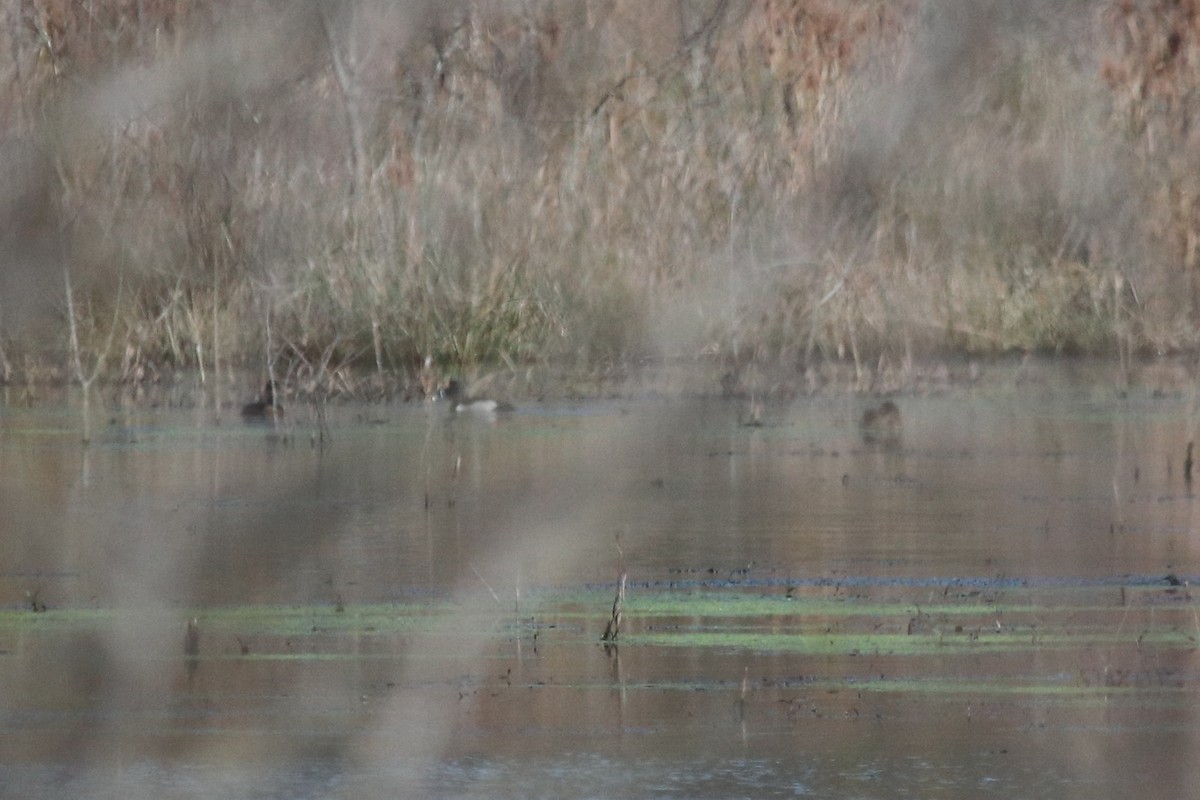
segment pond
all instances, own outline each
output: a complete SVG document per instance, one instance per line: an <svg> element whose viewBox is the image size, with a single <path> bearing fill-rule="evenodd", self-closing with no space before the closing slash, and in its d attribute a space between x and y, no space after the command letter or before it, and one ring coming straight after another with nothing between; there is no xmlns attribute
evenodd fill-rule
<svg viewBox="0 0 1200 800"><path fill-rule="evenodd" d="M1103 366L993 367L987 380L896 396L901 427L863 431L862 414L881 400L834 391L765 403L758 425L746 425L746 401L628 391L618 399L518 403L511 413L455 413L436 403L330 407L323 436L312 411L294 406L280 424L244 424L234 412L142 404L108 406L85 448L77 406L0 406L0 796L340 798L413 797L1071 797L1186 796L1200 778L1200 634L1198 506L1184 460L1195 431L1195 391L1186 381L1143 378L1121 390ZM616 645L601 643L622 574L627 576Z"/></svg>

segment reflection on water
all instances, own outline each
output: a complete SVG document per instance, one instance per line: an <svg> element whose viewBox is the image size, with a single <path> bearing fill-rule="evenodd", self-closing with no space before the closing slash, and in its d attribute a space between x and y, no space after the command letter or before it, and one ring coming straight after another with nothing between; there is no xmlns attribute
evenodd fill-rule
<svg viewBox="0 0 1200 800"><path fill-rule="evenodd" d="M0 784L10 796L516 797L795 796L1126 796L1144 786L1180 793L1196 779L1197 616L1190 588L1200 573L1194 494L1183 473L1186 442L1194 436L1190 397L1046 384L896 399L904 422L883 432L862 428L868 400L829 395L766 406L752 428L737 401L640 399L571 404L530 403L507 415L456 415L439 406L344 408L330 412L331 446L317 447L304 408L290 409L286 425L247 426L198 411L123 410L83 449L76 414L66 409L0 410ZM672 612L637 617L637 594L683 598L708 596L860 602L867 612L791 619L767 610L748 620ZM900 634L946 643L945 654L894 651L870 644L817 654L818 641L781 646L779 636L819 633L824 624L832 636ZM630 572L631 637L614 657L597 646L621 563ZM1016 651L996 651L1000 635L1031 638ZM1054 637L1082 632L1092 639L1077 648ZM713 633L716 645L676 637ZM1098 630L1118 637L1097 650Z"/></svg>
<svg viewBox="0 0 1200 800"><path fill-rule="evenodd" d="M258 787L269 785L271 790L231 782L217 769L182 765L167 772L158 763L137 763L126 766L104 793L86 795L102 800L135 796L151 787L174 796L206 796L219 793L300 800L334 797L393 797L395 785L412 785L415 773L422 798L548 798L675 797L838 797L883 798L951 795L1006 798L1025 793L1040 797L1069 796L1074 781L1067 776L1028 768L1002 752L981 753L968 764L937 764L916 756L891 761L883 758L850 763L804 752L776 758L704 757L663 759L632 754L621 758L567 751L551 759L472 757L442 761L429 770L418 764L390 764L367 775L344 763L324 762L263 770ZM65 771L46 767L18 770L0 769L0 781L23 796L36 796L49 785L68 796L90 787L78 785ZM1118 786L1136 796L1140 787L1134 780L1120 780Z"/></svg>

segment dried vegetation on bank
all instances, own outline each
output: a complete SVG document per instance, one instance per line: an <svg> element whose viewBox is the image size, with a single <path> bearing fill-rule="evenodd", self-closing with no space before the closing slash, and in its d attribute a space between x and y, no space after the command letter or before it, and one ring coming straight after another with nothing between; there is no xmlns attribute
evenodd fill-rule
<svg viewBox="0 0 1200 800"><path fill-rule="evenodd" d="M531 3L306 3L259 0L71 2L0 2L0 248L0 380L147 381L185 368L209 377L266 366L300 386L336 392L349 375L405 376L430 359L444 369L563 367L601 375L662 358L709 362L736 391L762 370L798 370L821 361L844 360L863 372L904 366L928 354L1037 351L1115 354L1196 349L1200 178L1195 164L1200 11L1193 2L778 0L541 0Z"/></svg>

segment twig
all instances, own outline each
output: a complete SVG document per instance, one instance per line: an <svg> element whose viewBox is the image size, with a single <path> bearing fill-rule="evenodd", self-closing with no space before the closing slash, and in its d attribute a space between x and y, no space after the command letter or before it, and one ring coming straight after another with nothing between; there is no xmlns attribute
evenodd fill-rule
<svg viewBox="0 0 1200 800"><path fill-rule="evenodd" d="M618 638L620 626L622 621L622 605L624 600L626 587L627 574L622 571L620 578L616 596L613 603L611 617L602 636L602 641L609 642L615 642Z"/></svg>
<svg viewBox="0 0 1200 800"><path fill-rule="evenodd" d="M479 572L472 563L470 567L472 571L479 580L487 589L492 596L497 605L501 605L501 600L498 595Z"/></svg>
<svg viewBox="0 0 1200 800"><path fill-rule="evenodd" d="M70 348L76 377L82 389L83 439L84 444L90 443L90 390L92 385L99 376L107 359L113 343L123 291L123 270L118 272L117 292L113 308L113 317L102 350L96 354L90 375L84 375L77 326L73 288L69 267L64 266L65 298L69 323Z"/></svg>

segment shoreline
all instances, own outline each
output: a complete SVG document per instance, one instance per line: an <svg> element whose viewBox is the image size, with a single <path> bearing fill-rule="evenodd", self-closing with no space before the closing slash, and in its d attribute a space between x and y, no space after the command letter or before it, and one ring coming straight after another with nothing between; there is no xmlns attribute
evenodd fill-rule
<svg viewBox="0 0 1200 800"><path fill-rule="evenodd" d="M1184 397L1197 389L1196 368L1193 356L1152 357L1126 364L1115 358L1062 356L1015 356L984 359L953 358L920 360L907 366L889 363L856 370L852 363L830 361L795 369L771 368L751 364L738 369L711 360L667 360L592 372L536 366L522 370L480 367L441 371L442 380L457 378L474 387L486 387L486 393L515 403L667 398L722 399L778 403L816 396L899 397L963 392L1002 393L1025 390L1068 391L1083 387L1106 388L1118 393L1145 391L1156 397ZM241 370L216 380L192 370L178 370L144 382L97 381L90 394L106 403L144 407L194 408L219 406L221 410L235 410L253 396L262 379L257 371ZM289 404L400 405L424 402L417 371L379 373L365 370L338 372L335 386L317 384L305 376L277 375L276 379ZM0 405L31 407L74 405L82 400L78 383L58 379L0 384Z"/></svg>

